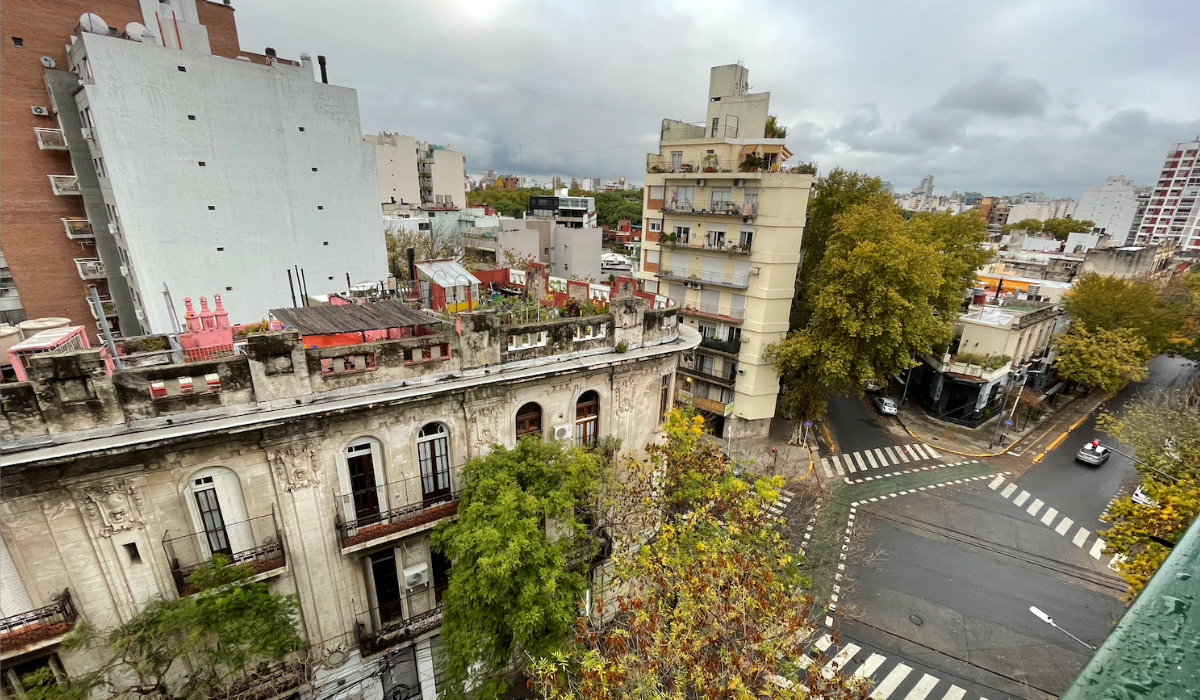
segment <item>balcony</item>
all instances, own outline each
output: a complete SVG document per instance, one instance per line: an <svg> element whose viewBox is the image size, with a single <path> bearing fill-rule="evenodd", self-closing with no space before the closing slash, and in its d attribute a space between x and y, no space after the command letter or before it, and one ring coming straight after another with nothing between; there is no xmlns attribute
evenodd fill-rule
<svg viewBox="0 0 1200 700"><path fill-rule="evenodd" d="M394 602L370 609L356 616L360 651L363 657L371 656L390 648L411 642L424 634L440 627L443 617L442 599L447 586L443 583L432 588L426 583Z"/></svg>
<svg viewBox="0 0 1200 700"><path fill-rule="evenodd" d="M369 544L373 545L400 538L410 530L457 515L458 503L461 493L461 467L456 467L449 472L433 477L414 477L372 488L336 496L340 511L336 517L336 526L343 552L356 551ZM343 513L354 512L356 517L343 519Z"/></svg>
<svg viewBox="0 0 1200 700"><path fill-rule="evenodd" d="M81 196L81 190L78 178L74 175L48 175L50 180L54 194L59 196L70 195Z"/></svg>
<svg viewBox="0 0 1200 700"><path fill-rule="evenodd" d="M700 348L728 355L735 356L740 352L741 347L741 343L740 339L734 340L723 340L706 336L702 336L700 344Z"/></svg>
<svg viewBox="0 0 1200 700"><path fill-rule="evenodd" d="M690 401L695 408L710 413L722 416L727 416L732 413L734 404L731 402L727 404L717 400L696 395L691 394L681 389L680 394Z"/></svg>
<svg viewBox="0 0 1200 700"><path fill-rule="evenodd" d="M3 658L11 658L19 655L34 645L41 648L58 641L74 627L78 619L78 612L74 605L69 589L55 596L55 602L45 607L5 617L0 620L0 646L3 650Z"/></svg>
<svg viewBox="0 0 1200 700"><path fill-rule="evenodd" d="M191 581L192 574L216 554L222 554L230 558L234 564L246 565L252 568L258 576L265 578L273 574L282 572L286 564L286 555L273 513L237 523L226 523L221 530L192 534L171 538L169 532L165 533L163 543L179 595L184 596L194 594L197 590Z"/></svg>
<svg viewBox="0 0 1200 700"><path fill-rule="evenodd" d="M699 316L729 323L740 324L744 319L745 309L736 309L714 305L684 302L682 306L682 313L689 315Z"/></svg>
<svg viewBox="0 0 1200 700"><path fill-rule="evenodd" d="M40 150L68 150L68 146L66 142L65 137L61 129L35 128L35 133Z"/></svg>
<svg viewBox="0 0 1200 700"><path fill-rule="evenodd" d="M117 316L115 308L115 303L111 298L101 297L100 302L101 307L106 318L113 318ZM89 307L94 318L98 321L99 317L90 297L85 297L85 300Z"/></svg>
<svg viewBox="0 0 1200 700"><path fill-rule="evenodd" d="M690 200L678 201L669 196L660 209L665 213L707 216L732 217L747 220L757 216L757 203L739 203L728 201L695 202Z"/></svg>
<svg viewBox="0 0 1200 700"><path fill-rule="evenodd" d="M668 156L648 154L646 172L682 178L707 178L759 179L765 173L808 175L816 175L819 164L812 162L790 161L782 164L777 162L764 166L749 165L746 161L705 159L697 160L675 160Z"/></svg>
<svg viewBox="0 0 1200 700"><path fill-rule="evenodd" d="M724 386L732 388L736 382L736 364L727 363L727 367L719 372L698 369L684 365L679 366L679 371L686 375Z"/></svg>
<svg viewBox="0 0 1200 700"><path fill-rule="evenodd" d="M84 280L97 279L106 279L106 272L103 263L98 259L74 259L79 276Z"/></svg>
<svg viewBox="0 0 1200 700"><path fill-rule="evenodd" d="M77 240L94 239L95 235L90 221L86 219L73 219L61 218L68 239Z"/></svg>
<svg viewBox="0 0 1200 700"><path fill-rule="evenodd" d="M727 287L739 289L748 289L748 275L736 275L705 271L678 270L669 268L662 268L657 274L659 278L700 283L706 285Z"/></svg>

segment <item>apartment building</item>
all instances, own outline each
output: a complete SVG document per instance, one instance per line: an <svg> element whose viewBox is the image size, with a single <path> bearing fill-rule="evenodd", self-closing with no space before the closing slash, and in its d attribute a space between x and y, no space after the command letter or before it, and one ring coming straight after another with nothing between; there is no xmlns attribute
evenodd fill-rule
<svg viewBox="0 0 1200 700"><path fill-rule="evenodd" d="M88 300L88 285L97 285L102 300L101 311L121 333L113 291L119 296L130 320L129 335L137 335L139 325L119 279L110 292L104 261L115 270L120 266L105 218L91 219L92 214L103 215L104 206L97 196L95 168L90 157L71 149L80 129L65 133L62 122L78 121L73 104L57 114L46 89L50 74L70 67L66 47L84 12L97 14L119 29L134 23L157 29L155 17L174 13L183 28L199 23L207 29L207 47L214 57L232 59L241 54L260 64L266 57L240 51L232 6L203 0L185 6L168 2L153 8L137 0L64 0L48 3L31 0L12 0L4 5L4 37L0 45L0 125L3 155L0 165L0 224L5 265L0 311L4 323L39 317L64 317L96 334L97 314ZM161 150L153 158L165 161ZM79 88L77 75L71 88Z"/></svg>
<svg viewBox="0 0 1200 700"><path fill-rule="evenodd" d="M128 620L156 595L171 599L192 594L191 573L216 552L252 566L273 591L300 596L300 628L317 661L310 696L400 700L437 697L442 601L451 563L429 548L430 530L457 513L464 464L498 444L510 447L526 435L590 444L602 435L617 435L635 456L658 438L662 415L670 405L678 358L701 341L695 330L678 325L676 309L650 310L643 298L617 296L606 314L510 326L492 310L462 314L457 330L393 300L369 305L279 309L273 315L290 330L251 334L244 353L210 360L108 369L98 349L31 357L27 382L2 384L4 481L0 490L0 638L6 698L20 683L18 676L43 667L72 676L94 670L95 655L61 649L62 636L84 619L105 630ZM285 697L302 681L283 667L269 690L253 687L246 698Z"/></svg>
<svg viewBox="0 0 1200 700"><path fill-rule="evenodd" d="M466 209L466 193L468 186L465 155L442 146L419 141L412 137L384 132L377 135L364 135L363 140L375 146L380 196L380 201L385 204L407 204L412 206Z"/></svg>
<svg viewBox="0 0 1200 700"><path fill-rule="evenodd" d="M1200 135L1195 140L1171 144L1162 169L1138 229L1136 244L1157 243L1169 239L1175 242L1177 250L1184 253L1200 252L1200 207L1196 206L1200 193Z"/></svg>
<svg viewBox="0 0 1200 700"><path fill-rule="evenodd" d="M1139 196L1146 190L1139 187L1130 179L1123 176L1112 176L1107 178L1104 185L1085 188L1075 212L1075 219L1093 221L1097 230L1111 236L1119 243L1125 243L1131 235L1136 235L1137 226L1140 221L1139 210L1146 201Z"/></svg>
<svg viewBox="0 0 1200 700"><path fill-rule="evenodd" d="M648 155L645 186L643 240L639 277L643 290L669 297L704 338L692 361L680 369L685 378L678 388L707 419L711 432L729 438L766 434L775 411L779 377L763 356L766 348L786 335L810 192L815 178L815 165L784 166L791 154L782 139L764 137L771 93L748 93L748 70L739 64L711 68L706 123L699 125L664 119L658 153Z"/></svg>
<svg viewBox="0 0 1200 700"><path fill-rule="evenodd" d="M544 247L542 262L549 263L552 275L556 277L599 280L601 276L601 259L604 234L597 224L597 214L594 197L568 197L566 189L559 189L554 196L532 196L526 214L526 228L549 231L549 241Z"/></svg>
<svg viewBox="0 0 1200 700"><path fill-rule="evenodd" d="M176 0L147 6L147 14L119 31L95 13L59 38L69 46L65 62L43 74L59 129L53 132L69 151L74 171L49 178L54 191L82 197L86 219L61 222L68 234L92 236L95 254L73 260L80 278L105 280L124 335L173 331L180 327L170 300L221 291L233 323L255 322L302 294L322 295L347 290L348 284L379 282L388 275L372 147L362 142L355 90L326 84L323 61L319 82L308 54L295 61L280 59L268 48L260 64L242 53L232 58L212 54L206 26L199 23L197 0ZM170 11L172 21L159 23L156 14Z"/></svg>
<svg viewBox="0 0 1200 700"><path fill-rule="evenodd" d="M1055 200L1021 202L1012 204L1008 210L1006 223L1010 224L1029 219L1035 219L1039 221L1061 218L1081 218L1076 215L1077 201L1070 199L1059 199Z"/></svg>

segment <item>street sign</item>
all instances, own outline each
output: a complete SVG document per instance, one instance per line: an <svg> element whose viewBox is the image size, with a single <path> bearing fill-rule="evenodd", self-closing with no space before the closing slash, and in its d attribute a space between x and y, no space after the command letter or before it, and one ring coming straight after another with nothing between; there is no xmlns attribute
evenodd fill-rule
<svg viewBox="0 0 1200 700"><path fill-rule="evenodd" d="M1005 426L1007 427L1011 427L1013 424L1012 420L1006 420L1005 422Z"/></svg>
<svg viewBox="0 0 1200 700"><path fill-rule="evenodd" d="M806 421L804 425L805 425L805 428L811 428L813 425L812 421Z"/></svg>

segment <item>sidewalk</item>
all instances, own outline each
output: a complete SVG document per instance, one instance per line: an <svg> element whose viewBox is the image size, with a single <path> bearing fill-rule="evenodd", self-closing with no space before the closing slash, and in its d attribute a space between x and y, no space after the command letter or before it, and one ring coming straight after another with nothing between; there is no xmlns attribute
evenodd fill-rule
<svg viewBox="0 0 1200 700"><path fill-rule="evenodd" d="M933 418L914 402L900 410L898 419L911 436L921 441L951 452L973 456L995 456L1006 453L1019 456L1031 450L1042 450L1063 432L1068 432L1109 396L1102 392L1094 391L1087 395L1077 394L1058 406L1054 412L1027 426L1019 433L1010 431L1003 443L991 444L999 416L974 429Z"/></svg>

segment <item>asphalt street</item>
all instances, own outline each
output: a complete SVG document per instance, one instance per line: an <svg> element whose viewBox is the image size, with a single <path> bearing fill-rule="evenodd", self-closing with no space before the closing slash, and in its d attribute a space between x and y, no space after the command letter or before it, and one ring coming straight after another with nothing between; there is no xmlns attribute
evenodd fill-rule
<svg viewBox="0 0 1200 700"><path fill-rule="evenodd" d="M1099 518L1105 511L1110 499L1122 492L1131 492L1138 482L1137 473L1131 460L1115 452L1104 465L1096 467L1076 462L1074 456L1083 444L1093 439L1115 445L1120 452L1131 453L1128 448L1096 428L1097 414L1093 414L1060 445L1026 473L1019 481L1021 487L1051 503L1078 522L1089 527L1102 527ZM1163 356L1156 357L1150 364L1148 376L1142 381L1129 385L1107 403L1108 412L1118 412L1125 403L1142 392L1185 386L1197 377L1196 366L1188 360Z"/></svg>

